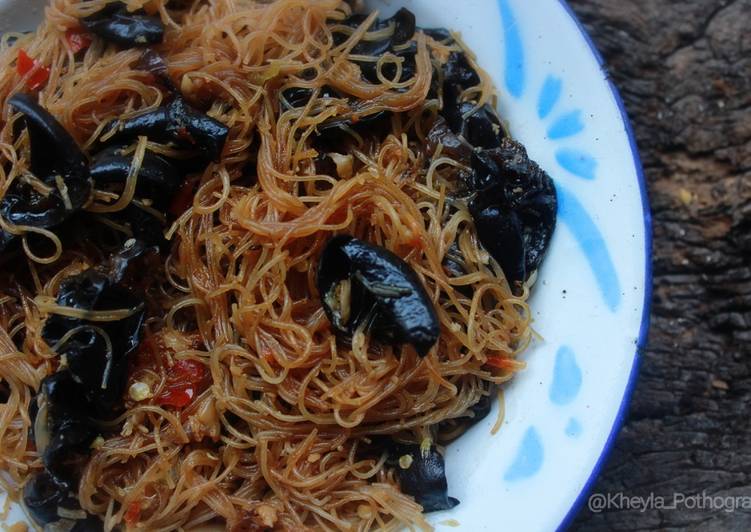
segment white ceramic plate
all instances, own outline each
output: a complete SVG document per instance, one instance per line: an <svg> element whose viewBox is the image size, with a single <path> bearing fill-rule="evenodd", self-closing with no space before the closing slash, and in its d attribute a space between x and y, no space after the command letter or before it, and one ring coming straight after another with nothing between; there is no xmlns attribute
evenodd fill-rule
<svg viewBox="0 0 751 532"><path fill-rule="evenodd" d="M534 326L542 338L524 355L529 367L505 389L506 416L502 430L494 437L489 434L495 412L449 448L446 455L450 493L462 501L453 511L430 515L438 530L468 530L552 530L566 526L584 500L622 422L636 372L638 353L646 337L651 282L650 259L650 218L644 180L631 131L619 97L604 71L601 59L566 4L559 0L375 0L368 2L387 16L403 5L414 11L421 27L443 26L460 32L483 66L492 76L500 93L501 112L514 136L526 145L531 156L555 178L560 200L559 225L533 297ZM42 13L43 0L0 0L0 31L31 29ZM7 523L23 519L16 508Z"/></svg>

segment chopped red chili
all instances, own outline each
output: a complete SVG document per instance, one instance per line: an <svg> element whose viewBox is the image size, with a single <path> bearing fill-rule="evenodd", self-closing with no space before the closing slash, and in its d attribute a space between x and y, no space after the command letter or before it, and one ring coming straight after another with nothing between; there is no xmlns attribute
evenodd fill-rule
<svg viewBox="0 0 751 532"><path fill-rule="evenodd" d="M18 53L17 64L17 71L20 76L25 76L31 73L26 82L27 87L31 90L36 90L44 86L49 78L50 74L50 69L28 55L25 50L20 49Z"/></svg>
<svg viewBox="0 0 751 532"><path fill-rule="evenodd" d="M167 369L167 381L164 389L156 398L156 403L162 406L170 406L178 408L182 408L190 404L193 400L203 389L208 375L205 367L202 363L192 360L177 360L175 364Z"/></svg>
<svg viewBox="0 0 751 532"><path fill-rule="evenodd" d="M83 31L75 29L67 29L65 36L66 40L71 50L75 54L86 49L91 45L92 39L90 35Z"/></svg>
<svg viewBox="0 0 751 532"><path fill-rule="evenodd" d="M497 368L506 370L511 369L515 367L514 361L502 356L498 355L492 355L487 357L486 365Z"/></svg>
<svg viewBox="0 0 751 532"><path fill-rule="evenodd" d="M132 526L136 524L140 520L141 506L140 502L132 502L129 506L124 516L124 520L128 526Z"/></svg>

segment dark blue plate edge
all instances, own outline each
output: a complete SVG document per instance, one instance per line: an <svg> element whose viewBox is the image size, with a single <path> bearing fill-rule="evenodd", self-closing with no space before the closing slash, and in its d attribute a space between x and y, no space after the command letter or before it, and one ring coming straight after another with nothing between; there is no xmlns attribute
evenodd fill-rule
<svg viewBox="0 0 751 532"><path fill-rule="evenodd" d="M607 76L607 81L622 118L629 143L640 189L644 220L645 242L645 280L643 309L640 329L636 346L636 350L625 391L614 422L600 456L578 496L557 529L560 532L567 530L585 503L614 445L617 436L625 420L638 375L641 359L641 353L645 347L649 330L652 293L652 219L646 181L633 129L619 91L607 74L605 63L597 48L575 13L565 0L557 0L575 24L590 48L600 67Z"/></svg>

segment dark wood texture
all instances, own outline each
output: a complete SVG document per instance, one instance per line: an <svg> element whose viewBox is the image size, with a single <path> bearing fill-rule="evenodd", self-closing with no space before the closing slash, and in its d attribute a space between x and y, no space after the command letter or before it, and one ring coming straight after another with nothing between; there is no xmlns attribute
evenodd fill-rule
<svg viewBox="0 0 751 532"><path fill-rule="evenodd" d="M647 497L652 493L672 499L673 493L751 496L751 0L569 0L607 61L610 74L620 89L634 126L648 180L654 218L654 291L651 332L626 425L593 491ZM751 508L731 512L705 509L609 509L596 514L584 507L572 528L580 530L751 530Z"/></svg>

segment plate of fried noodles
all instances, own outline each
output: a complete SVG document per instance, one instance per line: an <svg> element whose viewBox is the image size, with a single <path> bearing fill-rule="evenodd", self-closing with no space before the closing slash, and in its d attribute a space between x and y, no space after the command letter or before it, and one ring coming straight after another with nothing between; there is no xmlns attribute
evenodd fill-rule
<svg viewBox="0 0 751 532"><path fill-rule="evenodd" d="M566 527L579 508L621 424L646 331L650 285L650 217L640 165L623 107L593 47L566 5L560 0L0 0L0 494L0 518L8 530L82 531L453 530L553 530Z"/></svg>

